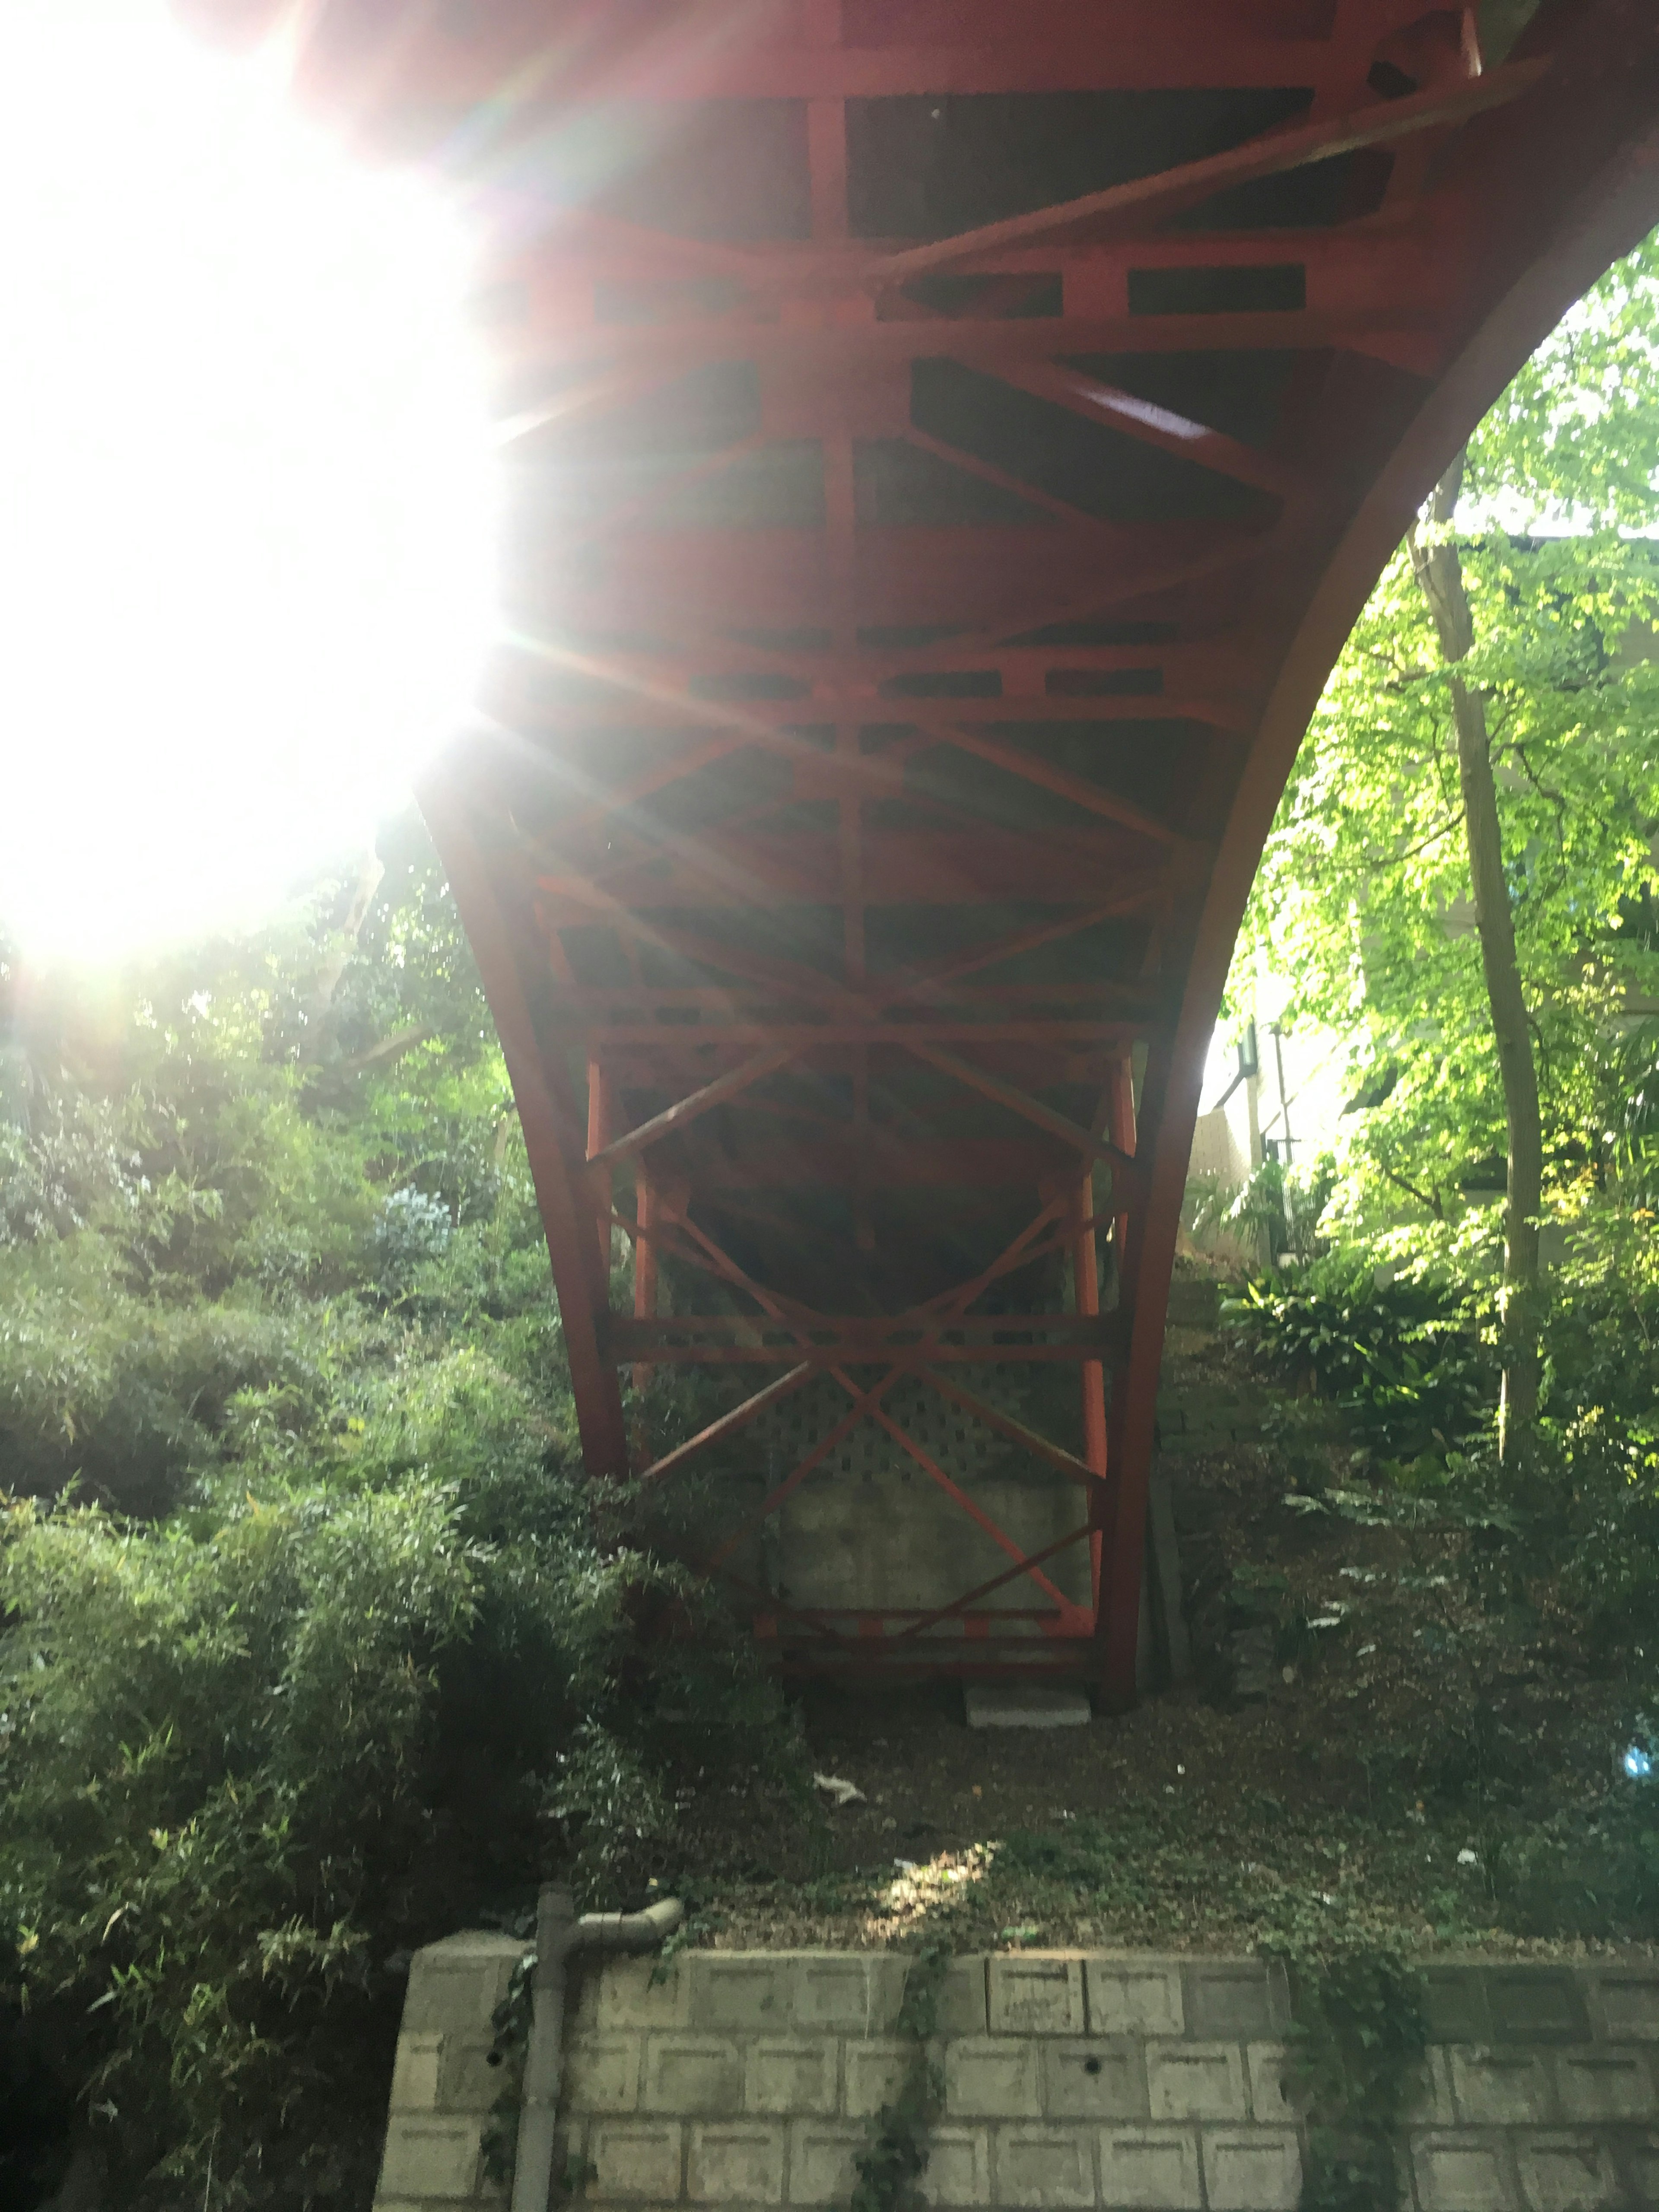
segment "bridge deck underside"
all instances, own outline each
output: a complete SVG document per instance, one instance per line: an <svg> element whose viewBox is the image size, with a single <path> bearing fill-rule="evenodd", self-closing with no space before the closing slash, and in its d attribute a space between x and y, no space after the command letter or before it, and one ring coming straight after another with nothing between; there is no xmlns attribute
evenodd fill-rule
<svg viewBox="0 0 1659 2212"><path fill-rule="evenodd" d="M497 0L432 11L336 0L313 17L301 82L460 179L493 243L481 307L495 354L507 477L508 626L485 699L490 720L434 774L425 798L501 1023L538 1180L589 1467L694 1486L681 1537L796 1666L1062 1669L1133 1695L1145 1500L1165 1301L1202 1060L1250 873L1306 716L1370 579L1441 465L1553 316L1659 212L1642 153L1659 98L1654 11L1631 0L1426 11L1417 0L801 0L595 8ZM632 1311L611 1310L613 1238L634 1249ZM704 1435L664 1450L661 1409L697 1405Z"/></svg>

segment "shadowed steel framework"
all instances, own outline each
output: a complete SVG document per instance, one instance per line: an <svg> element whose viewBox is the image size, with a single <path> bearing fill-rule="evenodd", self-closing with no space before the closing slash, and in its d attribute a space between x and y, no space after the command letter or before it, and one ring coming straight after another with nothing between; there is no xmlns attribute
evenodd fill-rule
<svg viewBox="0 0 1659 2212"><path fill-rule="evenodd" d="M1659 11L1650 0L1492 0L1478 10L1366 0L315 0L291 19L296 88L376 149L437 165L465 196L487 246L477 310L489 340L507 484L507 623L475 730L429 775L422 797L501 1029L544 1219L587 1468L673 1486L770 1437L763 1477L685 1540L793 1668L1070 1674L1120 1705L1133 1697L1148 1476L1168 1289L1204 1060L1249 884L1304 726L1374 576L1473 424L1572 299L1659 217ZM808 1484L845 1474L861 1438L969 1523L981 1567L947 1595L800 1600L759 1540ZM1069 1501L1041 1544L988 1504L974 1455L988 1440ZM698 1370L701 1431L653 1460L635 1383ZM194 0L232 29L270 11L252 0ZM611 1304L616 1239L634 1248L631 1308Z"/></svg>

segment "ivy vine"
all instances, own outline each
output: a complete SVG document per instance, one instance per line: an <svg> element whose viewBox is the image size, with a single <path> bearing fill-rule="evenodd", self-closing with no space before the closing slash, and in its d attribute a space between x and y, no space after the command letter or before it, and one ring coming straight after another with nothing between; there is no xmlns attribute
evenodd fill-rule
<svg viewBox="0 0 1659 2212"><path fill-rule="evenodd" d="M944 2103L943 2071L931 2056L930 2045L936 2030L939 1999L952 1954L947 1942L932 1941L914 1953L896 2025L898 2034L912 2045L896 2096L883 2106L872 2125L871 2143L854 2160L858 2179L851 2196L851 2212L915 2212L920 2201L919 2184L928 2163L928 2134Z"/></svg>
<svg viewBox="0 0 1659 2212"><path fill-rule="evenodd" d="M532 1984L538 1954L530 1949L514 1965L506 1996L491 2014L492 2039L486 2063L497 2072L499 2087L483 2130L482 2145L484 2174L494 2185L508 2186L513 2179L522 2084L532 2014Z"/></svg>
<svg viewBox="0 0 1659 2212"><path fill-rule="evenodd" d="M1306 2148L1299 2212L1384 2212L1401 2197L1397 2158L1405 2113L1416 2089L1428 2039L1420 1978L1401 1944L1376 1937L1322 1942L1287 1933L1262 1947L1285 1966L1290 1985L1292 2016L1289 2087L1306 2121Z"/></svg>

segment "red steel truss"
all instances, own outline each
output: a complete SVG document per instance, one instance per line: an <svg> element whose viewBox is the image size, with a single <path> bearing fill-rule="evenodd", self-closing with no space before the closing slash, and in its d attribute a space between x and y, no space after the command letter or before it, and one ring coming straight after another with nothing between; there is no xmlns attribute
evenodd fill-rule
<svg viewBox="0 0 1659 2212"><path fill-rule="evenodd" d="M515 1087L547 1231L586 1457L595 1477L629 1468L623 1379L706 1370L724 1411L640 1473L653 1486L714 1464L807 1392L831 1393L815 1442L700 1550L793 1665L927 1671L1047 1668L1133 1697L1146 1492L1168 1286L1205 1054L1250 878L1303 728L1373 577L1468 428L1571 299L1659 217L1659 10L1648 0L1491 0L1480 10L1380 0L313 0L288 18L299 92L347 116L365 142L441 166L481 221L508 497L508 621L477 732L431 775L424 800L490 995ZM753 1533L871 1424L887 1449L978 1525L990 1571L948 1603L793 1605L744 1562ZM1081 1495L1053 1543L1026 1548L894 1409L921 1392ZM633 1312L611 1309L612 1237L635 1251ZM271 13L252 0L195 0L234 27Z"/></svg>

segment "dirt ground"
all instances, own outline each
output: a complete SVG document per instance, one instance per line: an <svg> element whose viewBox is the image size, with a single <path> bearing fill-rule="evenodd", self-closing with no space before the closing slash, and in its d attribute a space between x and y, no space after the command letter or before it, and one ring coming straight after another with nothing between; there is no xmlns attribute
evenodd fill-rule
<svg viewBox="0 0 1659 2212"><path fill-rule="evenodd" d="M1594 1804L1613 1784L1624 1684L1597 1671L1547 1590L1498 1599L1482 1579L1481 1533L1423 1511L1366 1525L1366 1482L1328 1425L1274 1395L1221 1334L1182 1330L1175 1379L1234 1385L1262 1401L1265 1441L1170 1461L1194 1672L1123 1715L1059 1731L969 1730L959 1686L805 1688L796 1708L811 1768L854 1784L862 1798L838 1808L822 1792L805 1820L763 1785L687 1792L682 1838L701 1940L723 1945L888 1942L938 1932L956 1945L1133 1943L1239 1949L1297 1914L1399 1930L1416 1943L1559 1948L1504 1932L1492 1870L1504 1824Z"/></svg>

